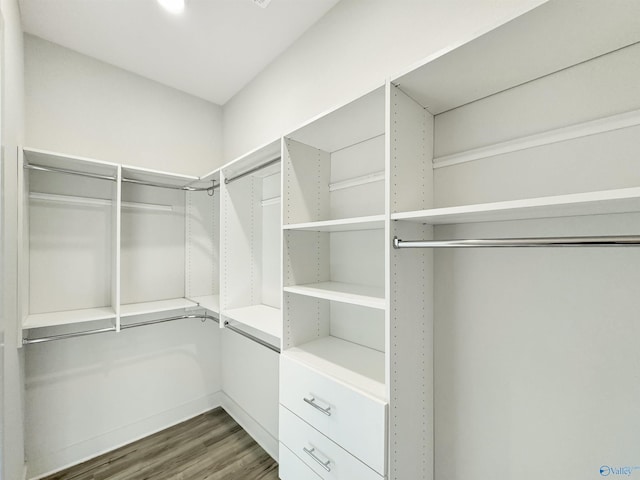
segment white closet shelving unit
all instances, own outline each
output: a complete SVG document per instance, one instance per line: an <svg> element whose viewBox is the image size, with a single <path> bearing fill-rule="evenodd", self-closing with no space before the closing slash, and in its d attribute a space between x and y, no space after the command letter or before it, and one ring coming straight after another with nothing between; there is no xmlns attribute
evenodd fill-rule
<svg viewBox="0 0 640 480"><path fill-rule="evenodd" d="M222 245L221 258L222 294L222 312L225 322L221 322L222 327L226 322L280 349L281 344L282 320L281 307L281 176L280 157L281 141L276 141L244 156L222 167Z"/></svg>
<svg viewBox="0 0 640 480"><path fill-rule="evenodd" d="M204 179L125 166L91 159L27 148L22 148L19 186L23 200L18 215L23 226L20 253L20 278L22 297L22 329L29 330L57 327L69 326L77 332L79 323L96 322L109 325L116 331L120 330L121 320L138 316L190 310L200 306L217 313L216 299L219 292L217 259L219 200L209 191L186 191L162 186L208 188L220 177L215 171Z"/></svg>
<svg viewBox="0 0 640 480"><path fill-rule="evenodd" d="M638 248L454 250L394 249L388 258L391 326L390 478L539 478L551 469L558 478L583 478L599 474L592 455L604 458L631 452L625 445L638 439L638 428L621 427L616 442L611 443L603 424L589 428L587 418L621 426L629 421L640 398L640 390L629 391L614 401L598 388L596 379L637 369L640 359L627 337L637 328L637 274L626 267L640 260ZM640 170L638 166L640 127L640 31L636 19L640 12L638 5L617 3L615 9L603 4L552 1L470 42L429 58L423 64L391 80L389 171L391 234L405 240L631 235L640 233ZM616 354L603 353L595 347L603 336L620 347ZM589 372L574 364L575 358L588 358ZM564 445L562 462L555 456L559 444ZM505 467L504 474L495 470L497 457Z"/></svg>
<svg viewBox="0 0 640 480"><path fill-rule="evenodd" d="M120 167L115 164L27 148L21 151L19 174L19 194L22 200L19 210L19 221L22 226L19 248L22 324L23 329L43 328L78 323L103 321L118 327L119 300L117 283L119 275L118 249L116 240L118 236L120 193L119 189ZM84 176L43 170L40 167L76 172L88 175Z"/></svg>
<svg viewBox="0 0 640 480"><path fill-rule="evenodd" d="M280 393L281 451L291 451L324 479L327 470L317 460L338 454L344 478L354 474L359 478L381 478L386 472L386 336L385 315L386 309L384 252L386 248L385 219L385 88L381 87L368 94L312 121L285 137L283 145L283 197L284 333L280 375L283 380ZM314 429L322 433L317 439L314 452L310 453L303 432L313 433Z"/></svg>

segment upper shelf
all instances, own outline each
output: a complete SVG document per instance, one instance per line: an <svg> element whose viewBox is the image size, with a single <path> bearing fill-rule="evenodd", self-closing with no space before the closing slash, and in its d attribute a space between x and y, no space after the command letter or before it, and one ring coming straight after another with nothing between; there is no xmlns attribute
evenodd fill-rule
<svg viewBox="0 0 640 480"><path fill-rule="evenodd" d="M392 220L404 220L433 225L534 219L590 215L614 214L640 212L640 187L563 195L490 203L431 209L391 214Z"/></svg>
<svg viewBox="0 0 640 480"><path fill-rule="evenodd" d="M102 320L115 319L116 315L113 309L109 307L94 308L35 314L28 315L23 324L23 329L27 329L48 327L66 325Z"/></svg>
<svg viewBox="0 0 640 480"><path fill-rule="evenodd" d="M26 164L65 169L81 173L85 173L97 175L113 176L117 176L118 164L83 157L63 154L42 150L25 147L22 150Z"/></svg>
<svg viewBox="0 0 640 480"><path fill-rule="evenodd" d="M437 53L424 60L420 66L392 80L399 87L434 115L497 93L640 41L640 30L637 25L640 14L640 2L615 2L615 6L607 2L581 2L577 9L576 3L563 0L550 0L529 12L467 43Z"/></svg>
<svg viewBox="0 0 640 480"><path fill-rule="evenodd" d="M322 299L363 306L378 309L385 309L384 287L378 287L365 285L361 285L330 281L310 284L295 285L284 287L285 292L308 296Z"/></svg>

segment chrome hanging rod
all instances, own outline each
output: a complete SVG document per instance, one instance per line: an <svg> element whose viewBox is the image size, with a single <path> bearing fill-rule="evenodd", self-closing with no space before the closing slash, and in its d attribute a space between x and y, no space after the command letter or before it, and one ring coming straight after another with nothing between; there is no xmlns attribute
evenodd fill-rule
<svg viewBox="0 0 640 480"><path fill-rule="evenodd" d="M486 239L452 240L432 240L404 241L396 237L392 240L394 249L408 248L488 248L511 247L593 247L640 246L640 236L585 236L587 237L524 238Z"/></svg>
<svg viewBox="0 0 640 480"><path fill-rule="evenodd" d="M225 321L224 326L230 330L241 335L279 354L281 353L281 349L261 339L234 326L227 321Z"/></svg>
<svg viewBox="0 0 640 480"><path fill-rule="evenodd" d="M251 169L247 171L230 178L225 178L225 184L227 184L251 174L255 172L263 169L277 163L281 161L281 156L274 159L258 166Z"/></svg>
<svg viewBox="0 0 640 480"><path fill-rule="evenodd" d="M61 168L55 167L45 166L34 164L24 164L24 169L60 173L80 176L104 180L115 181L118 179L113 176L104 175L85 172L80 172L72 170Z"/></svg>
<svg viewBox="0 0 640 480"><path fill-rule="evenodd" d="M122 179L122 183L130 183L140 185L162 188L187 191L192 192L207 191L209 195L213 195L214 190L220 186L213 181L212 182L212 186L208 187L198 187L184 186L170 185L139 180L132 179L124 177Z"/></svg>
<svg viewBox="0 0 640 480"><path fill-rule="evenodd" d="M23 338L22 343L24 345L28 345L60 340L91 335L116 331L116 326L79 332L75 332L31 339L27 338ZM185 319L200 318L203 322L207 320L211 320L215 322L219 322L219 319L213 316L206 314L193 314L191 315L184 315L160 319L145 321L131 324L121 325L120 329L122 330L161 323Z"/></svg>

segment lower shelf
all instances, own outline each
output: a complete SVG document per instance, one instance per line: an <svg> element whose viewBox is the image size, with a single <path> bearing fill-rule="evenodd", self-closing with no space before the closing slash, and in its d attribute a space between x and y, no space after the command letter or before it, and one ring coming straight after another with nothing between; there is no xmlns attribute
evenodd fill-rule
<svg viewBox="0 0 640 480"><path fill-rule="evenodd" d="M101 307L97 308L75 310L36 314L28 315L23 324L23 329L29 329L65 325L111 319L115 317L115 311L110 307Z"/></svg>
<svg viewBox="0 0 640 480"><path fill-rule="evenodd" d="M177 299L172 299L149 302L136 303L132 304L121 305L120 317L125 317L149 314L195 307L199 306L195 302L184 298L175 298Z"/></svg>
<svg viewBox="0 0 640 480"><path fill-rule="evenodd" d="M386 399L385 376L385 353L334 337L328 336L286 350L284 354L324 374L370 394L382 400Z"/></svg>
<svg viewBox="0 0 640 480"><path fill-rule="evenodd" d="M281 310L267 305L261 304L227 310L223 312L224 317L236 326L239 326L248 332L274 345L279 346L282 333L282 315Z"/></svg>
<svg viewBox="0 0 640 480"><path fill-rule="evenodd" d="M187 300L189 300L196 303L203 308L207 309L211 312L218 314L220 313L220 295L210 295L208 296L191 297Z"/></svg>

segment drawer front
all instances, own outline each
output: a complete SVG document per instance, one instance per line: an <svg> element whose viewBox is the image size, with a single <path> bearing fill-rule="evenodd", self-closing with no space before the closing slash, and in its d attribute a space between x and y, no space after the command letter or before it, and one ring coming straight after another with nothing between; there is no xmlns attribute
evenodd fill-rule
<svg viewBox="0 0 640 480"><path fill-rule="evenodd" d="M280 403L284 406L382 475L386 473L386 442L387 404L381 401L349 387L311 369L281 354L280 363Z"/></svg>
<svg viewBox="0 0 640 480"><path fill-rule="evenodd" d="M321 477L314 473L314 471L303 462L285 446L280 442L279 449L279 478L282 480L321 480Z"/></svg>
<svg viewBox="0 0 640 480"><path fill-rule="evenodd" d="M280 405L280 441L318 475L325 480L382 480L383 477L328 438L322 434L284 407Z"/></svg>

